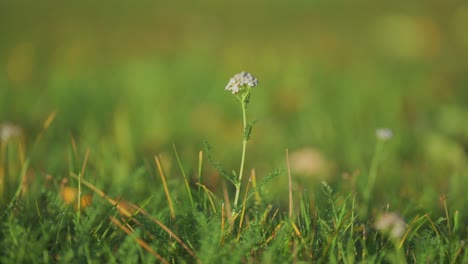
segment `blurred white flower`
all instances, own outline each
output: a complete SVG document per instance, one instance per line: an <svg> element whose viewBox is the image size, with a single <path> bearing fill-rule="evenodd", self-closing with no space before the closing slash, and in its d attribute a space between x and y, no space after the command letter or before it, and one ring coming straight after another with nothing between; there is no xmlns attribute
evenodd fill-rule
<svg viewBox="0 0 468 264"><path fill-rule="evenodd" d="M379 128L377 129L376 130L376 136L379 140L383 140L385 141L391 139L393 137L393 133L391 129L385 128Z"/></svg>
<svg viewBox="0 0 468 264"><path fill-rule="evenodd" d="M325 179L330 173L333 169L334 164L326 159L323 153L316 149L309 147L305 147L291 152L289 156L290 166L292 173L299 176L303 176L309 178L320 178Z"/></svg>
<svg viewBox="0 0 468 264"><path fill-rule="evenodd" d="M399 214L394 212L390 212L383 215L381 217L375 224L375 228L380 231L384 233L388 233L391 238L397 239L402 237L406 231L406 224Z"/></svg>
<svg viewBox="0 0 468 264"><path fill-rule="evenodd" d="M6 142L11 139L22 135L22 130L19 126L9 123L3 123L5 124L0 124L0 141L2 142Z"/></svg>
<svg viewBox="0 0 468 264"><path fill-rule="evenodd" d="M254 76L247 72L243 71L243 72L237 74L232 77L226 87L225 90L231 91L234 95L242 91L247 86L253 87L258 85L258 81Z"/></svg>

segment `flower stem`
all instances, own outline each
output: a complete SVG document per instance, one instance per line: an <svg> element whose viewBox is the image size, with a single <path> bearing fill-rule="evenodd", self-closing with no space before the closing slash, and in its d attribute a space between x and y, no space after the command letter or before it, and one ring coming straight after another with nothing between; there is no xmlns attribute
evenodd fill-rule
<svg viewBox="0 0 468 264"><path fill-rule="evenodd" d="M384 143L382 140L378 140L377 145L376 143L375 151L371 164L369 171L369 174L367 180L367 184L363 192L363 196L365 203L364 215L365 214L367 214L370 207L370 204L371 196L374 190L374 187L376 180L378 172L378 169L380 161Z"/></svg>
<svg viewBox="0 0 468 264"><path fill-rule="evenodd" d="M247 142L247 138L245 134L246 128L247 130L246 113L246 104L244 98L242 98L241 103L242 110L243 116L243 130L244 132L242 146L242 154L241 161L238 178L238 181L235 187L236 187L236 191L234 203L234 208L236 208L238 203L241 186L242 179L244 166L246 149Z"/></svg>

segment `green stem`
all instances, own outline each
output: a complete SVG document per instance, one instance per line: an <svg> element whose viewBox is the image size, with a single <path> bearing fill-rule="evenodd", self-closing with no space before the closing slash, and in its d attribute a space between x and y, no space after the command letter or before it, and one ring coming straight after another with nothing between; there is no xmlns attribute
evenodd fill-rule
<svg viewBox="0 0 468 264"><path fill-rule="evenodd" d="M367 185L364 191L364 198L366 203L366 207L369 208L369 206L370 198L373 192L375 183L377 177L379 164L384 142L380 140L377 143L373 159L372 158L371 166L369 172L368 180Z"/></svg>
<svg viewBox="0 0 468 264"><path fill-rule="evenodd" d="M77 219L78 223L80 222L81 214L81 179L82 175L80 172L78 175L78 200L77 209L78 207L77 214Z"/></svg>
<svg viewBox="0 0 468 264"><path fill-rule="evenodd" d="M245 135L245 132L247 128L246 115L246 107L245 98L242 98L241 103L242 110L243 114L243 126L244 130L243 140L242 155L239 173L239 176L238 181L235 187L236 187L236 191L234 203L234 208L236 208L238 203L240 192L242 179L244 166L246 149L247 141L247 139Z"/></svg>

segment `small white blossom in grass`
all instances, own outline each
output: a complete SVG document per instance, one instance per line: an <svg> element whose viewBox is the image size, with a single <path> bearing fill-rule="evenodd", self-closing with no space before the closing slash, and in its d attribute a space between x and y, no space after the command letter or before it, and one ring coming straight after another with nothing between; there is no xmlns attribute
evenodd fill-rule
<svg viewBox="0 0 468 264"><path fill-rule="evenodd" d="M231 91L234 94L238 94L238 93L243 91L247 86L252 87L254 87L258 85L258 80L251 74L247 72L243 71L243 72L237 74L232 77L226 87L225 90Z"/></svg>
<svg viewBox="0 0 468 264"><path fill-rule="evenodd" d="M387 234L392 238L394 239L398 239L402 237L405 233L407 228L406 224L402 218L401 219L400 215L394 212L383 214L380 218L375 224L375 228L380 231Z"/></svg>
<svg viewBox="0 0 468 264"><path fill-rule="evenodd" d="M234 201L233 203L234 211L238 210L237 206L238 204L242 181L244 165L245 161L247 140L249 140L253 125L256 122L254 121L247 123L246 112L247 106L250 102L251 88L252 88L258 85L258 80L251 74L247 72L243 71L233 76L229 81L225 89L226 90L231 92L238 100L241 106L243 119L243 131L242 152L240 168L238 175L234 171L233 175L237 180L230 179L235 186L236 190Z"/></svg>
<svg viewBox="0 0 468 264"><path fill-rule="evenodd" d="M377 139L382 140L384 141L389 140L393 137L393 133L391 129L385 128L379 128L377 129L376 130L376 135Z"/></svg>
<svg viewBox="0 0 468 264"><path fill-rule="evenodd" d="M13 138L14 138L18 137L22 135L22 130L19 126L9 123L3 123L5 124L0 124L0 141L2 142L6 142Z"/></svg>

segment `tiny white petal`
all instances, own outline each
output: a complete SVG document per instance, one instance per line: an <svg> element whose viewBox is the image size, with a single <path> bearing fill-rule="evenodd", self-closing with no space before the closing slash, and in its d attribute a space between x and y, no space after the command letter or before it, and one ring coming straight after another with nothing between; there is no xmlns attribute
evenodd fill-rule
<svg viewBox="0 0 468 264"><path fill-rule="evenodd" d="M258 85L258 81L254 76L247 72L244 71L235 75L231 78L230 79L225 89L230 91L234 94L236 94L242 91L245 87L245 86L254 87Z"/></svg>
<svg viewBox="0 0 468 264"><path fill-rule="evenodd" d="M389 233L390 237L397 239L402 237L406 231L407 227L406 224L402 218L397 213L393 212L389 212L380 217L380 218L375 224L375 228L380 231L385 233Z"/></svg>
<svg viewBox="0 0 468 264"><path fill-rule="evenodd" d="M19 126L9 123L3 123L5 124L0 124L0 141L5 142L13 138L18 137L22 135L22 130Z"/></svg>
<svg viewBox="0 0 468 264"><path fill-rule="evenodd" d="M376 130L376 137L380 140L388 140L392 138L393 137L393 133L391 129L385 128L380 128Z"/></svg>

